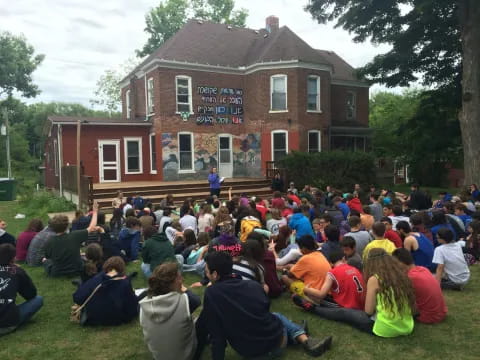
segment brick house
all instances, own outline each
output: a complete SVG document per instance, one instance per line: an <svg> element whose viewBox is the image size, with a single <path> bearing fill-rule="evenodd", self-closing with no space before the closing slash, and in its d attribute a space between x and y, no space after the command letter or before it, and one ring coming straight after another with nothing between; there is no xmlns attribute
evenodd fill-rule
<svg viewBox="0 0 480 360"><path fill-rule="evenodd" d="M94 182L205 179L210 168L216 166L223 177L260 177L264 175L267 161L277 161L293 150L315 152L332 149L364 151L369 148L368 108L369 85L355 76L354 69L334 52L314 49L285 26L279 28L279 19L271 15L266 21L266 29L254 30L194 20L189 21L184 27L138 66L121 82L122 118L90 121L83 125L81 152L85 173L94 177ZM65 118L61 137L55 131L63 120L50 117L50 136L46 148L60 164L66 165L68 154L58 155L60 150L53 145L54 138L67 152L75 148L75 139L71 137ZM51 166L47 160L47 173L52 172Z"/></svg>

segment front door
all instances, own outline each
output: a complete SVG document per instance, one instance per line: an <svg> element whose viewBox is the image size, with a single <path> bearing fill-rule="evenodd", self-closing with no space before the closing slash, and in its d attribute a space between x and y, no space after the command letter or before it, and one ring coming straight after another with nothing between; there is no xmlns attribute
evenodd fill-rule
<svg viewBox="0 0 480 360"><path fill-rule="evenodd" d="M219 135L218 139L219 157L218 155L219 161L219 166L218 171L221 177L229 178L233 178L233 165L232 142L232 135Z"/></svg>
<svg viewBox="0 0 480 360"><path fill-rule="evenodd" d="M99 175L101 183L114 182L120 182L120 162L119 149L120 147L119 140L99 140Z"/></svg>

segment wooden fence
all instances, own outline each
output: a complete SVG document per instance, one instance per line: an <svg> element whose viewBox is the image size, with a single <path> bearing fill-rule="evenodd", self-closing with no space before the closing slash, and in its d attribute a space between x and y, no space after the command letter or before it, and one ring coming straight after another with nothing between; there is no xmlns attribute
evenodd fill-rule
<svg viewBox="0 0 480 360"><path fill-rule="evenodd" d="M81 208L90 208L93 203L93 178L89 176L83 174L83 167L81 170L80 183L81 189L80 200ZM67 191L73 194L78 195L77 175L77 166L73 165L69 166L62 166L62 188Z"/></svg>

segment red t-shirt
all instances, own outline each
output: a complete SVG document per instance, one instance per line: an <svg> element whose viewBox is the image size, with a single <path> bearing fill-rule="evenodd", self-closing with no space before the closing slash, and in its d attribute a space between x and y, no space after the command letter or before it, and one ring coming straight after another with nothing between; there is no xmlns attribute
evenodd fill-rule
<svg viewBox="0 0 480 360"><path fill-rule="evenodd" d="M298 205L302 204L301 203L301 201L299 197L293 194L289 194L288 196L287 194L287 198L291 199L293 201Z"/></svg>
<svg viewBox="0 0 480 360"><path fill-rule="evenodd" d="M389 240L393 242L396 247L397 248L401 248L403 247L403 243L402 240L396 231L392 230L388 230L387 232L386 230L384 237Z"/></svg>
<svg viewBox="0 0 480 360"><path fill-rule="evenodd" d="M364 310L365 296L365 289L366 289L362 274L358 269L347 264L341 264L330 270L327 275L333 280L333 285L331 289L331 294L335 302L342 307L360 310Z"/></svg>
<svg viewBox="0 0 480 360"><path fill-rule="evenodd" d="M418 321L424 323L437 323L442 321L445 317L448 310L438 281L434 277L428 269L420 266L416 266L408 271L408 276L412 282L415 292L417 309L420 314L417 318Z"/></svg>
<svg viewBox="0 0 480 360"><path fill-rule="evenodd" d="M282 198L273 198L271 203L271 207L273 208L282 209L285 207L285 200Z"/></svg>
<svg viewBox="0 0 480 360"><path fill-rule="evenodd" d="M256 205L256 210L261 214L262 220L264 220L266 219L266 215L268 211L268 209L264 207L264 206L259 203L257 204Z"/></svg>

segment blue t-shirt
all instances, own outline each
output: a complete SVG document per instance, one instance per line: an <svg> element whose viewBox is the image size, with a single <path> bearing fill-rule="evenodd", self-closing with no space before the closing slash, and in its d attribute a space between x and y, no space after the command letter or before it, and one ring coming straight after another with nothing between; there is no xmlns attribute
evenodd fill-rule
<svg viewBox="0 0 480 360"><path fill-rule="evenodd" d="M447 228L451 230L453 232L455 241L457 241L458 240L456 231L454 229L451 224L447 223L448 224L440 224L432 227L431 229L434 246L436 247L440 245L437 238L437 232L442 228Z"/></svg>
<svg viewBox="0 0 480 360"><path fill-rule="evenodd" d="M415 265L425 267L432 270L432 261L434 252L434 248L432 243L426 236L420 233L418 236L414 235L418 243L419 247L417 250L411 252Z"/></svg>
<svg viewBox="0 0 480 360"><path fill-rule="evenodd" d="M350 212L350 210L347 204L343 203L339 203L338 207L342 213L345 220L347 219Z"/></svg>

